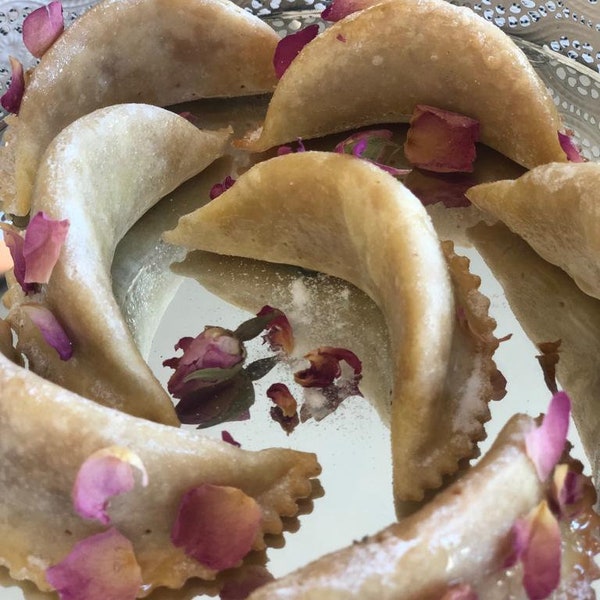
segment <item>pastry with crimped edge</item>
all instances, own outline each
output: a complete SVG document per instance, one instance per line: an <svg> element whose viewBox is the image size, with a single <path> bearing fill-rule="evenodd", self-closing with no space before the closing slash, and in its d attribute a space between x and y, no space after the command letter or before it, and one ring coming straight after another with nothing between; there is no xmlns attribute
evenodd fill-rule
<svg viewBox="0 0 600 600"><path fill-rule="evenodd" d="M421 502L426 491L441 486L444 476L456 472L461 460L473 456L475 441L484 438L482 422L489 418L487 403L494 395L487 367L480 372L472 371L470 322L473 318L469 306L457 305L444 253L424 207L402 184L374 164L351 156L324 152L305 152L278 157L255 165L214 201L181 219L175 229L164 234L165 241L186 247L298 266L327 273L349 281L368 294L382 310L391 339L393 384L391 416L391 431L395 497L399 513L404 511L405 503ZM496 343L490 334L488 341L492 353Z"/></svg>

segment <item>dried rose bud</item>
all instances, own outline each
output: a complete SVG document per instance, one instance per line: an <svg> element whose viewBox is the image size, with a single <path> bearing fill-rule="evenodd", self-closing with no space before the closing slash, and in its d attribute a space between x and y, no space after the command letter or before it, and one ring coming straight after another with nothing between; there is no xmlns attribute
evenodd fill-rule
<svg viewBox="0 0 600 600"><path fill-rule="evenodd" d="M436 172L472 172L476 153L476 143L479 138L479 122L472 118L445 110L423 105L416 105L410 121L410 126L404 148L405 154L410 163L417 167Z"/></svg>
<svg viewBox="0 0 600 600"><path fill-rule="evenodd" d="M207 326L196 338L187 337L180 339L174 348L183 350L183 355L165 360L162 365L175 369L167 385L169 391L175 398L183 398L197 390L215 385L231 379L240 371L246 356L245 350L241 342L231 331L218 327Z"/></svg>
<svg viewBox="0 0 600 600"><path fill-rule="evenodd" d="M345 361L353 370L355 375L360 375L362 371L362 364L355 354L349 350L343 348L327 347L321 347L306 354L305 358L309 360L310 364L309 368L299 371L294 374L295 381L304 387L326 387L332 384L342 373L340 362Z"/></svg>
<svg viewBox="0 0 600 600"><path fill-rule="evenodd" d="M267 317L269 320L265 328L267 331L263 338L273 351L282 351L286 354L291 354L294 347L294 339L292 327L287 317L281 310L266 305L261 308L256 317Z"/></svg>

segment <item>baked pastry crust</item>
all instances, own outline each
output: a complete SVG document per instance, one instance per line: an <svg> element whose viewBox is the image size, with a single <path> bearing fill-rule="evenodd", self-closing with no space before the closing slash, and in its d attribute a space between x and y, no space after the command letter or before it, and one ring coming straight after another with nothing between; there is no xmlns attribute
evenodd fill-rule
<svg viewBox="0 0 600 600"><path fill-rule="evenodd" d="M457 7L442 0L394 0L375 5L346 17L319 35L302 49L281 78L273 95L262 130L246 140L250 150L262 150L300 138L307 139L371 124L407 121L417 104L424 104L460 113L478 120L480 124L481 141L527 168L553 161L567 161L557 138L561 123L551 95L523 53L505 33L466 7Z"/></svg>

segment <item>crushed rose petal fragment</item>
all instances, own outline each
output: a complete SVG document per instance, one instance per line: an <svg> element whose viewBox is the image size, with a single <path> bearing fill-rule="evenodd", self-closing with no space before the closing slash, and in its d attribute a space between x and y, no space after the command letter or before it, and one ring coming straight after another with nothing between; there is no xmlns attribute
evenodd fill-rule
<svg viewBox="0 0 600 600"><path fill-rule="evenodd" d="M450 587L439 600L478 600L478 594L473 590L469 584L459 584Z"/></svg>
<svg viewBox="0 0 600 600"><path fill-rule="evenodd" d="M303 48L307 44L317 36L319 31L319 26L316 24L312 24L294 33L288 35L280 40L275 50L273 61L276 77L280 79L293 61Z"/></svg>
<svg viewBox="0 0 600 600"><path fill-rule="evenodd" d="M298 138L297 143L295 150L292 145L285 145L278 147L277 152L277 156L281 156L283 155L290 154L298 152L303 152L307 151L301 138Z"/></svg>
<svg viewBox="0 0 600 600"><path fill-rule="evenodd" d="M250 551L259 532L262 516L260 507L254 498L247 495L241 490L236 488L207 484L203 484L186 492L180 502L176 519L171 532L171 538L174 545L184 550L186 554L208 568L219 571L233 567L239 563Z"/></svg>
<svg viewBox="0 0 600 600"><path fill-rule="evenodd" d="M22 99L25 89L25 76L23 67L21 62L10 55L9 59L11 67L11 77L10 84L7 90L0 99L0 104L8 113L18 114L20 109Z"/></svg>
<svg viewBox="0 0 600 600"><path fill-rule="evenodd" d="M561 147L565 153L568 161L573 162L586 162L586 160L581 154L579 149L575 143L572 136L573 132L569 131L565 133L559 131L558 136L559 142Z"/></svg>
<svg viewBox="0 0 600 600"><path fill-rule="evenodd" d="M72 497L75 510L82 518L96 520L105 525L110 524L110 518L107 512L108 503L112 497L131 491L134 487L135 481L133 470L134 466L141 473L143 486L147 486L148 478L146 470L139 456L126 448L115 446L111 446L95 452L86 459L79 469L72 492Z"/></svg>
<svg viewBox="0 0 600 600"><path fill-rule="evenodd" d="M331 385L341 374L341 367L340 362L345 361L353 370L356 376L360 375L362 371L362 363L352 351L343 348L331 347L319 347L304 356L310 362L310 366L306 369L296 372L294 376L295 381L304 387L325 387Z"/></svg>
<svg viewBox="0 0 600 600"><path fill-rule="evenodd" d="M41 58L45 53L60 36L64 30L63 11L62 2L54 1L33 11L24 19L23 26L23 42L31 54L37 58Z"/></svg>
<svg viewBox="0 0 600 600"><path fill-rule="evenodd" d="M224 381L219 376L220 371L226 378L231 378L240 370L245 358L245 351L240 341L228 330L218 327L207 326L201 334L194 338L189 337L181 338L175 346L175 350L183 349L183 356L175 357L163 361L163 365L175 369L168 382L167 386L169 391L174 397L182 399L198 390L214 385L216 381ZM198 376L205 372L210 378L206 379Z"/></svg>
<svg viewBox="0 0 600 600"><path fill-rule="evenodd" d="M533 508L527 516L516 521L512 528L513 552L506 566L511 566L520 561L523 567L523 584L529 600L541 600L548 597L560 582L561 556L561 539L560 528L557 520L550 510L546 501L542 501L537 507Z"/></svg>
<svg viewBox="0 0 600 600"><path fill-rule="evenodd" d="M559 518L573 518L579 510L581 501L584 499L586 486L586 477L582 474L571 469L568 464L558 464L553 473L552 490L552 499L555 503L556 507L556 512Z"/></svg>
<svg viewBox="0 0 600 600"><path fill-rule="evenodd" d="M273 316L266 327L266 332L263 339L269 346L272 351L282 351L286 354L291 354L294 348L294 337L291 325L287 317L281 310L266 305L261 308L256 317Z"/></svg>
<svg viewBox="0 0 600 600"><path fill-rule="evenodd" d="M224 429L221 433L221 440L232 445L236 447L241 447L241 443L235 440L231 433Z"/></svg>
<svg viewBox="0 0 600 600"><path fill-rule="evenodd" d="M559 351L561 340L559 340L552 342L543 342L538 344L538 348L542 354L535 356L542 369L545 383L550 392L554 394L558 392L558 388L556 380L556 367L559 361Z"/></svg>
<svg viewBox="0 0 600 600"><path fill-rule="evenodd" d="M265 566L259 565L242 565L236 572L229 574L225 581L220 593L220 600L245 600L253 591L266 584L274 580L274 576L269 572Z"/></svg>
<svg viewBox="0 0 600 600"><path fill-rule="evenodd" d="M476 157L476 143L479 139L479 122L467 116L425 105L416 105L411 118L404 149L406 157L414 166L427 170L443 173L454 172L472 172L474 168L473 163Z"/></svg>
<svg viewBox="0 0 600 600"><path fill-rule="evenodd" d="M25 283L48 283L53 269L58 259L69 229L69 220L60 221L49 218L44 212L38 212L31 219L25 232L23 249L23 253L26 267L25 278Z"/></svg>
<svg viewBox="0 0 600 600"><path fill-rule="evenodd" d="M23 303L21 308L28 316L40 332L46 343L56 350L61 360L65 361L70 359L73 354L73 346L71 341L64 329L55 316L49 309L42 305L30 303Z"/></svg>
<svg viewBox="0 0 600 600"><path fill-rule="evenodd" d="M49 584L55 588L61 600L135 600L142 584L141 570L137 562L131 542L115 529L112 528L104 532L97 534L78 542L62 561L46 570L46 578Z"/></svg>
<svg viewBox="0 0 600 600"><path fill-rule="evenodd" d="M228 175L224 179L222 182L217 183L212 186L209 192L209 199L213 200L218 197L235 184L235 179Z"/></svg>
<svg viewBox="0 0 600 600"><path fill-rule="evenodd" d="M560 458L564 450L568 432L571 402L567 394L562 391L553 396L546 414L540 426L535 428L526 434L525 439L527 454L534 464L540 480L545 481L552 471Z"/></svg>

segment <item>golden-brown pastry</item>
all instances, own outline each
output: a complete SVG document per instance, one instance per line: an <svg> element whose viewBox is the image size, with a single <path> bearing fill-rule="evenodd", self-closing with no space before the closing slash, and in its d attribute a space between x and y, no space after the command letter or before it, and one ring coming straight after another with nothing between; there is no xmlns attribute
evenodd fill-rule
<svg viewBox="0 0 600 600"><path fill-rule="evenodd" d="M585 293L600 299L600 216L596 194L600 184L600 164L592 162L580 163L555 163L541 166L525 174L516 180L505 180L476 186L468 190L466 195L476 206L502 221L514 232L523 238L541 257L565 270Z"/></svg>
<svg viewBox="0 0 600 600"><path fill-rule="evenodd" d="M306 139L370 124L408 120L417 104L423 104L460 113L480 121L481 141L527 168L553 161L567 160L558 140L560 120L551 96L525 56L505 33L466 7L457 7L442 0L394 0L376 5L346 17L322 33L304 47L280 79L270 104L263 128L246 141L252 150L261 150L300 138Z"/></svg>
<svg viewBox="0 0 600 600"><path fill-rule="evenodd" d="M29 79L19 113L16 153L16 198L5 201L3 211L24 216L29 210L32 189L42 154L56 134L74 120L98 108L118 103L137 102L165 106L205 97L226 97L270 92L276 82L271 59L279 37L267 24L228 0L105 0L91 9L69 27L45 54Z"/></svg>
<svg viewBox="0 0 600 600"><path fill-rule="evenodd" d="M398 181L374 165L352 156L320 152L304 152L275 158L252 167L231 188L208 205L180 219L177 229L165 233L165 240L185 247L301 266L343 278L369 294L383 312L391 339L393 379L391 429L396 502L422 500L425 490L439 487L445 474L457 471L459 460L473 455L473 441L483 438L481 422L487 418L487 403L475 393L472 402L461 402L455 384L466 371L471 378L470 391L489 384L489 373L477 376L461 363L465 355L460 352L452 357L451 352L462 349L453 291L443 251L422 204Z"/></svg>
<svg viewBox="0 0 600 600"><path fill-rule="evenodd" d="M4 300L11 311L8 318L19 337L18 349L28 357L32 370L75 392L131 414L174 425L179 424L171 400L140 355L115 301L111 287L110 266L117 242L145 211L181 183L203 169L224 152L229 138L228 131L210 132L200 130L183 118L164 109L148 105L128 104L101 109L76 121L57 136L47 151L40 168L32 204L34 212L43 211L52 219L70 221L69 231L49 281L36 295L25 295L17 283L12 286ZM73 345L73 356L62 361L55 349L48 345L20 306L28 301L49 308L64 328Z"/></svg>
<svg viewBox="0 0 600 600"><path fill-rule="evenodd" d="M587 507L571 521L567 518L562 526L562 578L554 595L540 594L543 583L535 581L537 595L527 596L523 588L521 564L504 571L514 550L513 525L537 509L540 516L548 510L544 500L549 483L539 478L534 464L527 454L526 437L534 426L534 420L523 414L511 419L481 462L415 514L341 550L331 553L284 577L257 590L250 596L251 600L355 600L438 600L442 598L479 598L489 600L512 598L593 598L590 582L599 575L592 556L598 551L598 543L594 540L598 525L598 516L590 509L595 496L591 483L587 483ZM560 578L560 562L552 575ZM556 549L560 555L560 539L554 539ZM542 581L548 572L537 573ZM541 542L545 533L537 530ZM538 563L542 563L543 557L537 556Z"/></svg>
<svg viewBox="0 0 600 600"><path fill-rule="evenodd" d="M6 566L13 578L31 580L42 590L52 589L46 579L46 569L59 563L71 552L75 544L104 530L98 522L82 518L73 509L72 493L80 467L95 451L117 447L132 453L140 460L147 475L147 485L136 484L128 493L113 497L107 511L111 526L132 542L143 585L136 594L142 597L158 586L179 587L190 577L214 579L217 570L201 564L173 545L171 535L180 499L188 490L204 484L237 488L257 503L261 514L260 527L252 547L264 548L264 534L282 532L281 516L293 516L298 510L296 501L311 494L311 479L320 472L314 455L285 449L272 449L250 452L194 432L152 423L94 403L56 385L15 364L0 353L0 420L3 430L0 440L0 480L2 484L2 501L0 505L0 565ZM226 522L222 530L227 534Z"/></svg>

